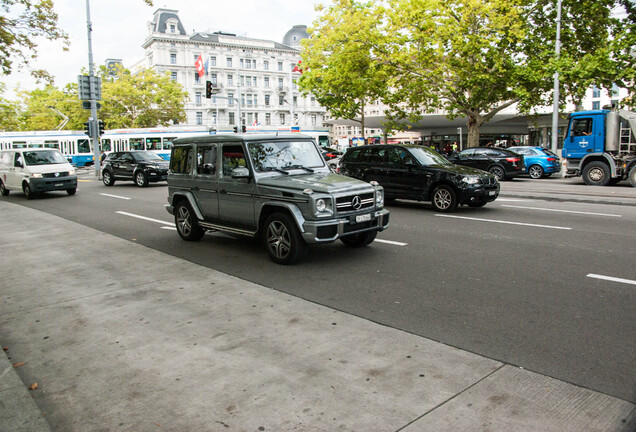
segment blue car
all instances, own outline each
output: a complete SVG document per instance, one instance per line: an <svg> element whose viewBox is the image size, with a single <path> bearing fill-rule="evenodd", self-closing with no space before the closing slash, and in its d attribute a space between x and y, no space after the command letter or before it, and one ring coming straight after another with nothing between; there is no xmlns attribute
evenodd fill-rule
<svg viewBox="0 0 636 432"><path fill-rule="evenodd" d="M544 177L548 177L554 173L560 172L561 168L561 163L560 159L556 154L549 150L541 147L523 146L516 146L508 148L516 153L524 155L525 161L526 171L529 176L534 179L539 179Z"/></svg>

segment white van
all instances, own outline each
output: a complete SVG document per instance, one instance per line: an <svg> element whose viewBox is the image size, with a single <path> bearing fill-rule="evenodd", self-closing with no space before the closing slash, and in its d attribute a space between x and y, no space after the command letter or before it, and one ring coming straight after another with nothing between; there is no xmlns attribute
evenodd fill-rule
<svg viewBox="0 0 636 432"><path fill-rule="evenodd" d="M29 200L40 192L64 190L70 195L75 195L77 187L77 178L74 167L70 164L58 149L32 148L25 148L0 151L0 193L4 196L9 195L10 191L22 191Z"/></svg>

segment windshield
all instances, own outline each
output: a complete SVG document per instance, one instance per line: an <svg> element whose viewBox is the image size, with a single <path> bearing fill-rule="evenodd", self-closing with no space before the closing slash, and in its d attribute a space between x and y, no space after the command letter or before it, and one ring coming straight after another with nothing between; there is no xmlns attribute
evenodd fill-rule
<svg viewBox="0 0 636 432"><path fill-rule="evenodd" d="M62 154L58 151L26 151L22 154L24 154L25 161L27 165L37 165L60 164L67 163L67 161Z"/></svg>
<svg viewBox="0 0 636 432"><path fill-rule="evenodd" d="M413 156L417 159L419 163L425 166L434 165L449 165L452 163L435 151L425 147L409 147L409 150Z"/></svg>
<svg viewBox="0 0 636 432"><path fill-rule="evenodd" d="M281 170L288 168L307 168L324 167L324 162L313 141L285 141L263 142L249 143L249 151L255 170L259 172Z"/></svg>
<svg viewBox="0 0 636 432"><path fill-rule="evenodd" d="M137 162L148 161L150 161L161 162L165 160L159 156L155 153L147 151L137 151L139 152L135 152L131 153Z"/></svg>

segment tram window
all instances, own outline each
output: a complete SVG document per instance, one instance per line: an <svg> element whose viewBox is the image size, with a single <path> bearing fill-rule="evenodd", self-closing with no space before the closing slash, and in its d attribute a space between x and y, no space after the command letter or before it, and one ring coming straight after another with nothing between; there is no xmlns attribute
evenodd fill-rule
<svg viewBox="0 0 636 432"><path fill-rule="evenodd" d="M28 147L31 148L41 148L45 145L38 143L29 143Z"/></svg>
<svg viewBox="0 0 636 432"><path fill-rule="evenodd" d="M19 142L17 141L13 143L13 148L26 148L27 146L26 142Z"/></svg>
<svg viewBox="0 0 636 432"><path fill-rule="evenodd" d="M90 144L88 139L78 139L77 142L78 149L78 153L89 153L91 152L90 148Z"/></svg>
<svg viewBox="0 0 636 432"><path fill-rule="evenodd" d="M47 148L54 148L59 149L60 147L60 146L58 141L48 140L46 142L45 140L44 147Z"/></svg>
<svg viewBox="0 0 636 432"><path fill-rule="evenodd" d="M102 139L101 142L101 150L104 151L108 152L111 151L111 140L109 139Z"/></svg>
<svg viewBox="0 0 636 432"><path fill-rule="evenodd" d="M172 142L177 138L173 137L166 137L168 138L163 138L163 149L166 150L170 150L172 147Z"/></svg>
<svg viewBox="0 0 636 432"><path fill-rule="evenodd" d="M146 138L146 150L161 150L161 138Z"/></svg>
<svg viewBox="0 0 636 432"><path fill-rule="evenodd" d="M130 144L130 149L133 150L144 150L144 147L143 138L130 138L129 142Z"/></svg>

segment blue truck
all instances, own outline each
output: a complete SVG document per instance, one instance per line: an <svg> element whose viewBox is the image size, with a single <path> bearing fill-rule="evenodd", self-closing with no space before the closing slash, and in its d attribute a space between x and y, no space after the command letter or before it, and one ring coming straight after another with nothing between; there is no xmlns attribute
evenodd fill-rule
<svg viewBox="0 0 636 432"><path fill-rule="evenodd" d="M636 113L624 110L594 110L575 112L570 115L567 133L565 137L562 155L566 162L566 177L581 176L586 184L600 186L613 185L628 178L632 186L636 187Z"/></svg>

